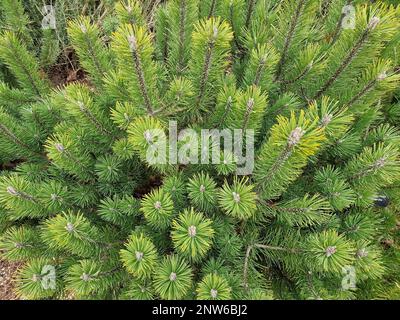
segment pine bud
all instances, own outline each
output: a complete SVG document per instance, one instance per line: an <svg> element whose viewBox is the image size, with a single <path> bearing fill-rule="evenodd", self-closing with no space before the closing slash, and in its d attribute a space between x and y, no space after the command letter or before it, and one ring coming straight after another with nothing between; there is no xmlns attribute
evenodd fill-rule
<svg viewBox="0 0 400 320"><path fill-rule="evenodd" d="M60 152L61 153L65 151L65 148L62 144L58 143L57 143L53 146L55 146L56 150Z"/></svg>
<svg viewBox="0 0 400 320"><path fill-rule="evenodd" d="M218 29L215 25L213 28L213 39L216 40L218 36Z"/></svg>
<svg viewBox="0 0 400 320"><path fill-rule="evenodd" d="M254 99L252 98L250 98L247 103L247 110L252 110L254 106Z"/></svg>
<svg viewBox="0 0 400 320"><path fill-rule="evenodd" d="M202 193L204 193L206 189L204 185L201 185L199 191Z"/></svg>
<svg viewBox="0 0 400 320"><path fill-rule="evenodd" d="M84 112L86 109L84 103L82 101L78 101L77 103L79 107L80 111Z"/></svg>
<svg viewBox="0 0 400 320"><path fill-rule="evenodd" d="M384 72L380 73L377 78L378 81L382 81L386 79L387 78L387 74L384 70Z"/></svg>
<svg viewBox="0 0 400 320"><path fill-rule="evenodd" d="M216 289L211 289L210 292L211 296L213 299L217 298L218 292Z"/></svg>
<svg viewBox="0 0 400 320"><path fill-rule="evenodd" d="M260 61L261 66L262 65L266 65L265 64L267 60L267 55L266 55L262 56L262 57Z"/></svg>
<svg viewBox="0 0 400 320"><path fill-rule="evenodd" d="M87 33L87 29L85 25L84 24L80 24L80 28L83 33Z"/></svg>
<svg viewBox="0 0 400 320"><path fill-rule="evenodd" d="M143 258L143 254L144 256L143 252L136 251L135 254L136 260L141 261Z"/></svg>
<svg viewBox="0 0 400 320"><path fill-rule="evenodd" d="M24 247L22 243L17 242L17 243L14 244L15 248L20 249Z"/></svg>
<svg viewBox="0 0 400 320"><path fill-rule="evenodd" d="M38 282L40 279L40 275L37 274L33 274L32 279L33 282Z"/></svg>
<svg viewBox="0 0 400 320"><path fill-rule="evenodd" d="M144 132L144 136L145 140L149 143L152 142L153 137L150 131L151 130L147 130Z"/></svg>
<svg viewBox="0 0 400 320"><path fill-rule="evenodd" d="M240 200L240 195L238 193L234 192L232 193L233 199L236 203L239 203L241 199Z"/></svg>
<svg viewBox="0 0 400 320"><path fill-rule="evenodd" d="M357 257L359 258L363 258L368 256L368 251L364 248L363 248L357 251Z"/></svg>
<svg viewBox="0 0 400 320"><path fill-rule="evenodd" d="M193 225L188 228L188 233L190 237L195 237L197 233L196 226Z"/></svg>
<svg viewBox="0 0 400 320"><path fill-rule="evenodd" d="M7 192L12 195L14 196L18 196L18 192L11 186L8 186L7 188Z"/></svg>
<svg viewBox="0 0 400 320"><path fill-rule="evenodd" d="M170 281L175 281L177 278L177 274L174 272L172 272L169 277Z"/></svg>
<svg viewBox="0 0 400 320"><path fill-rule="evenodd" d="M90 281L91 279L90 275L85 273L83 275L82 273L81 279L86 282Z"/></svg>
<svg viewBox="0 0 400 320"><path fill-rule="evenodd" d="M161 203L162 202L158 201L154 204L154 208L158 210L160 210L162 207Z"/></svg>
<svg viewBox="0 0 400 320"><path fill-rule="evenodd" d="M328 114L324 115L321 121L321 127L325 127L329 125L329 124L332 120L332 116L331 114Z"/></svg>
<svg viewBox="0 0 400 320"><path fill-rule="evenodd" d="M368 28L370 30L374 30L377 26L379 24L380 20L378 17L374 17L369 21Z"/></svg>
<svg viewBox="0 0 400 320"><path fill-rule="evenodd" d="M74 230L75 229L73 224L69 222L68 222L65 228L69 233L73 232Z"/></svg>
<svg viewBox="0 0 400 320"><path fill-rule="evenodd" d="M128 35L128 40L130 48L132 51L136 51L137 49L137 41L135 36L134 35L130 35L129 37Z"/></svg>
<svg viewBox="0 0 400 320"><path fill-rule="evenodd" d="M302 128L298 127L294 129L289 136L288 141L289 146L293 146L299 143L300 140L305 133L305 132Z"/></svg>
<svg viewBox="0 0 400 320"><path fill-rule="evenodd" d="M329 257L333 255L337 251L336 246L329 246L328 248L327 246L325 253L326 251L326 256Z"/></svg>
<svg viewBox="0 0 400 320"><path fill-rule="evenodd" d="M381 158L377 160L375 164L375 168L377 169L381 168L385 166L386 160L385 158Z"/></svg>

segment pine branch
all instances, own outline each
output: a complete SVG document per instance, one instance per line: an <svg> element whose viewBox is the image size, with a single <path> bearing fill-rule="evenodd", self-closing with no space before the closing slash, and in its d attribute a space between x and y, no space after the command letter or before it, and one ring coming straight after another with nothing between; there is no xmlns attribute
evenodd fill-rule
<svg viewBox="0 0 400 320"><path fill-rule="evenodd" d="M228 115L230 114L233 107L233 103L231 95L226 102L225 109L224 107L224 112L221 118L218 126L219 128L223 126L223 125L226 121Z"/></svg>
<svg viewBox="0 0 400 320"><path fill-rule="evenodd" d="M350 107L360 99L366 94L374 88L378 82L378 80L376 79L374 79L364 86L361 91L360 91L351 98L349 102L346 103L346 105Z"/></svg>
<svg viewBox="0 0 400 320"><path fill-rule="evenodd" d="M38 203L38 200L33 196L22 191L19 191L10 186L8 188L7 186L7 191L10 195L18 197L24 200L32 202L36 204Z"/></svg>
<svg viewBox="0 0 400 320"><path fill-rule="evenodd" d="M286 80L282 81L282 84L286 86L289 85L291 85L302 79L307 76L308 73L312 70L313 66L313 64L311 63L307 65L299 75L292 79L288 80Z"/></svg>
<svg viewBox="0 0 400 320"><path fill-rule="evenodd" d="M153 115L154 113L147 89L146 83L142 66L142 63L137 51L137 41L135 36L131 35L128 39L130 47L132 51L132 57L138 78L139 79L140 89L145 102L145 105L149 114L149 115Z"/></svg>
<svg viewBox="0 0 400 320"><path fill-rule="evenodd" d="M44 154L32 149L33 148L29 146L23 142L10 130L4 124L0 123L0 132L2 132L4 136L12 142L26 150L30 153L34 154L47 161L48 161L47 157Z"/></svg>
<svg viewBox="0 0 400 320"><path fill-rule="evenodd" d="M105 128L104 127L96 118L91 111L87 108L85 106L83 102L78 102L79 108L83 115L92 123L93 123L96 128L101 132L107 135L112 136L112 133Z"/></svg>
<svg viewBox="0 0 400 320"><path fill-rule="evenodd" d="M351 107L362 99L369 93L377 89L378 85L382 87L389 86L392 82L397 83L400 76L400 72L395 70L387 70L385 65L383 65L383 70L379 70L378 71L378 74L374 75L375 77L365 84L358 92L353 95L347 104L348 107ZM378 70L379 69L379 60L378 62ZM384 91L383 87L380 91Z"/></svg>
<svg viewBox="0 0 400 320"><path fill-rule="evenodd" d="M303 252L302 250L298 249L288 248L275 246L271 246L262 244L254 244L248 246L246 252L244 261L243 276L243 283L244 287L247 291L249 290L248 277L249 262L251 253L254 248L262 249L266 250L279 251L295 254Z"/></svg>
<svg viewBox="0 0 400 320"><path fill-rule="evenodd" d="M180 75L184 68L184 53L185 47L184 49L185 37L185 21L187 12L185 11L187 10L186 5L186 0L180 0L179 17L179 39L178 60L178 71L179 69L178 75Z"/></svg>
<svg viewBox="0 0 400 320"><path fill-rule="evenodd" d="M156 109L155 105L160 101L159 97L158 82L153 80L157 78L157 73L160 71L159 66L153 59L154 49L150 33L144 27L138 26L133 26L129 24L123 24L115 33L112 44L112 49L116 57L116 62L118 71L118 75L121 79L121 84L129 93L129 100L123 102L133 102L137 108L146 110L149 115L153 115Z"/></svg>
<svg viewBox="0 0 400 320"><path fill-rule="evenodd" d="M320 98L335 82L357 56L357 55L367 41L371 33L376 27L380 21L378 17L372 17L367 27L362 34L358 40L352 48L349 53L344 59L338 68L322 87L318 91L312 100L316 100Z"/></svg>
<svg viewBox="0 0 400 320"><path fill-rule="evenodd" d="M205 93L206 85L208 83L208 79L210 71L212 58L212 55L215 43L215 39L213 39L209 41L207 46L206 55L204 59L202 75L200 81L199 89L199 93L196 99L196 106L199 107L201 103ZM214 34L214 38L216 38L218 30L216 29L215 28Z"/></svg>
<svg viewBox="0 0 400 320"><path fill-rule="evenodd" d="M346 13L342 13L339 20L338 21L332 37L332 39L330 43L332 45L334 45L337 41L341 33L344 20L346 17Z"/></svg>
<svg viewBox="0 0 400 320"><path fill-rule="evenodd" d="M207 18L209 19L215 15L216 5L218 0L211 0L211 3L209 11Z"/></svg>
<svg viewBox="0 0 400 320"><path fill-rule="evenodd" d="M33 94L40 97L46 93L48 93L49 87L47 81L43 80L40 74L38 63L35 58L28 51L25 45L17 37L13 32L5 32L0 39L1 44L0 51L0 55L4 60L14 74L21 85L25 86L29 89L31 89Z"/></svg>
<svg viewBox="0 0 400 320"><path fill-rule="evenodd" d="M189 64L190 68L189 73L189 79L193 85L195 90L194 100L193 102L194 106L189 110L193 112L193 118L202 118L204 111L209 111L216 97L215 97L222 83L222 79L225 71L229 63L228 59L231 47L230 43L233 38L233 34L229 25L219 17L215 18L214 17L209 20L201 20L196 24L192 39L192 55Z"/></svg>
<svg viewBox="0 0 400 320"><path fill-rule="evenodd" d="M31 74L27 68L26 67L25 63L21 60L19 55L12 43L9 43L9 47L14 57L16 62L18 65L22 70L26 77L28 78L31 85L34 91L34 92L37 96L41 96L40 90L39 89L36 84Z"/></svg>
<svg viewBox="0 0 400 320"><path fill-rule="evenodd" d="M285 38L285 41L282 54L280 60L278 64L276 73L275 80L279 80L281 78L284 67L286 63L287 58L289 49L291 45L297 25L303 10L306 3L306 0L299 0L295 11L291 21L290 24L288 32Z"/></svg>
<svg viewBox="0 0 400 320"><path fill-rule="evenodd" d="M91 78L98 86L102 87L103 77L111 66L110 57L106 48L100 40L100 32L98 27L90 22L89 18L82 18L79 20L70 22L68 28L68 34L74 47L79 57L81 65L91 74Z"/></svg>
<svg viewBox="0 0 400 320"><path fill-rule="evenodd" d="M248 2L247 15L246 13L245 27L247 30L250 26L251 20L251 18L253 14L254 8L257 0L249 0Z"/></svg>

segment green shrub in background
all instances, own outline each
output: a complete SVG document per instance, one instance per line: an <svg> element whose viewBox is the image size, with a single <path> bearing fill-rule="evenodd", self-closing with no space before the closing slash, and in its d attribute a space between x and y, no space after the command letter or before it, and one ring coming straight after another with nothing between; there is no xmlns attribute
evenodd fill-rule
<svg viewBox="0 0 400 320"><path fill-rule="evenodd" d="M68 8L59 9L57 14L65 16L66 33L57 44L60 49L66 42L73 47L87 76L87 81L54 89L43 70L49 63L35 50L38 36L22 6L2 1L2 13L14 10L18 19L2 14L3 31L0 38L0 58L13 80L0 83L0 160L3 164L0 179L0 248L3 259L25 262L18 275L16 290L21 297L28 299L197 299L395 299L400 296L398 211L400 207L399 118L399 66L400 8L381 2L356 1L354 28L348 28L348 15L342 13L346 0L172 0L161 3L126 0L117 3L105 2L86 11L90 15L68 19ZM155 129L168 133L170 119L177 121L179 128L253 129L256 134L255 171L246 177L238 176L235 156L221 155L222 163L177 165L150 162L147 154L157 140L150 130ZM55 267L55 284L48 286L48 267ZM83 3L73 5L69 7L76 11ZM96 18L99 12L106 12L100 20ZM354 282L355 288L345 286Z"/></svg>

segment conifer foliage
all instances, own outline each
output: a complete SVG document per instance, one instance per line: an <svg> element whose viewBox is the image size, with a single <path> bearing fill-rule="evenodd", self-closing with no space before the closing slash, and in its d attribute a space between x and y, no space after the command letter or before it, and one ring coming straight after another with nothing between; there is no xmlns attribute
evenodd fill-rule
<svg viewBox="0 0 400 320"><path fill-rule="evenodd" d="M400 297L399 215L400 211L400 55L400 7L385 1L311 0L180 0L154 1L117 0L99 2L108 8L108 16L95 22L91 16L74 17L66 26L69 41L86 76L85 80L58 87L53 86L40 54L33 50L33 31L21 1L2 1L0 47L0 253L3 259L23 262L16 279L16 294L25 299L181 299L223 300L228 299L395 299ZM192 163L186 154L178 154L179 162L169 153L162 162L162 154L173 146L165 137L172 133L168 121L176 121L179 129L250 129L255 135L254 171L244 176L237 175L239 160L235 154L221 152L219 164ZM205 151L196 144L189 151ZM212 143L206 147L211 156Z"/></svg>

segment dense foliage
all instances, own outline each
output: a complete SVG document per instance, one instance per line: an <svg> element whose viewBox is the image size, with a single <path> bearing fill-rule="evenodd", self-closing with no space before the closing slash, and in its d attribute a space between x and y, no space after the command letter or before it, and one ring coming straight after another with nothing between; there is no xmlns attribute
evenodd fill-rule
<svg viewBox="0 0 400 320"><path fill-rule="evenodd" d="M400 8L395 1L304 0L255 0L83 1L57 1L57 30L40 30L40 20L30 8L41 6L42 1L1 0L0 66L0 255L7 260L23 262L16 281L17 294L26 299L388 299L400 298L399 214L400 210L400 90ZM168 133L170 120L176 121L179 128L253 129L256 134L255 167L252 175L238 176L236 155L221 154L221 164L168 164L149 161L148 150L160 139L149 132L154 129ZM85 79L58 86L51 81L51 70L72 47ZM48 271L55 266L55 286L48 285Z"/></svg>

